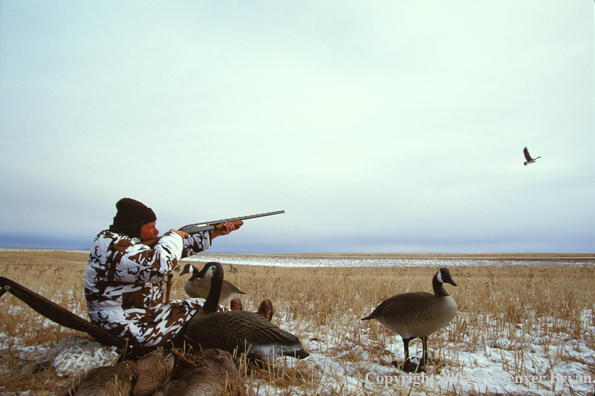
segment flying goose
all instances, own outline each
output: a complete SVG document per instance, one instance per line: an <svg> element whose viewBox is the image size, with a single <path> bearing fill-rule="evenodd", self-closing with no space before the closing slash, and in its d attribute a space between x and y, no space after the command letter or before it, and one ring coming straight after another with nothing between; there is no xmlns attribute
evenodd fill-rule
<svg viewBox="0 0 595 396"><path fill-rule="evenodd" d="M527 148L526 146L523 150L524 155L526 160L524 163L525 166L529 164L534 164L537 159L541 158L541 156L535 157L537 158L532 158L529 153Z"/></svg>
<svg viewBox="0 0 595 396"><path fill-rule="evenodd" d="M207 298L211 285L211 280L207 277L211 274L205 274L204 277L199 275L198 269L194 266L190 264L186 264L179 276L181 276L190 272L191 276L184 285L184 290L189 297ZM224 280L219 301L219 304L224 305L229 300L233 298L238 294L247 294L228 281Z"/></svg>
<svg viewBox="0 0 595 396"><path fill-rule="evenodd" d="M221 292L223 282L224 270L219 262L211 262L206 264L200 272L199 277L211 278L211 289L204 305L187 323L183 331L183 336L193 347L205 349L216 348L233 353L236 349L240 353L246 352L247 358L261 360L272 359L279 356L290 356L298 358L307 358L310 354L304 350L301 342L298 337L276 326L271 322L256 313L239 310L235 311L217 312L217 300Z"/></svg>
<svg viewBox="0 0 595 396"><path fill-rule="evenodd" d="M446 325L453 319L457 312L457 304L444 288L443 283L448 283L457 286L447 268L440 268L433 278L432 282L434 294L423 292L413 292L396 295L382 302L369 316L362 318L362 320L375 319L389 329L402 337L405 351L405 358L403 366L403 371L415 372L422 368L427 362L427 337ZM409 342L416 337L422 338L423 352L419 368L409 360Z"/></svg>

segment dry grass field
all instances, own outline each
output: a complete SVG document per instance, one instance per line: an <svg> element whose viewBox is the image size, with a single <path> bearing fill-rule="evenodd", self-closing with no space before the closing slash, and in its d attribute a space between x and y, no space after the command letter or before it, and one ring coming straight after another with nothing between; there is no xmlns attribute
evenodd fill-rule
<svg viewBox="0 0 595 396"><path fill-rule="evenodd" d="M234 265L239 270L237 274L226 274L226 278L248 294L241 297L245 309L255 311L263 298L270 298L275 304L273 323L299 336L312 356L302 361L280 359L271 367L264 369L241 368L244 383L234 393L247 395L266 394L337 394L344 395L367 394L437 395L474 394L499 394L488 387L478 386L471 391L455 387L420 386L411 384L388 387L377 380L378 375L400 375L389 363L403 358L402 340L375 321L360 321L383 300L393 295L409 291L431 291L431 278L438 268L420 267L350 268L286 268L270 266ZM595 349L595 268L591 265L563 266L455 267L450 269L458 287L445 286L458 303L459 312L451 324L429 338L429 349L434 361L427 374L439 374L480 367L477 356L492 362L510 375L528 376L549 375L561 367L579 367L577 374L595 376L595 360L592 353ZM0 359L0 394L50 395L67 385L71 379L59 377L51 370L24 364L20 350L25 346L50 346L75 334L84 335L49 322L7 292L0 300L0 329L2 353ZM84 252L38 251L18 251L0 250L0 275L16 281L86 319L86 308L82 284L87 256ZM526 392L516 387L507 394L588 394L569 383L543 388L526 386ZM183 284L187 278L176 276L171 299L184 298ZM419 356L421 347L417 339L411 345L412 354ZM375 372L373 383L364 380L369 372Z"/></svg>

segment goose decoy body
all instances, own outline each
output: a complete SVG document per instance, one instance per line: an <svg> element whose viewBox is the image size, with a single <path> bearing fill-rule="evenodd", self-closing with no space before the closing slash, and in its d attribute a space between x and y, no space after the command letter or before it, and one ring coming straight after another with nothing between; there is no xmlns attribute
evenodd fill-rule
<svg viewBox="0 0 595 396"><path fill-rule="evenodd" d="M175 362L173 354L162 349L157 349L135 362L129 360L125 360L114 366L107 366L95 368L73 381L71 385L61 391L57 396L65 396L76 395L81 396L116 395L151 396L169 381L173 370Z"/></svg>
<svg viewBox="0 0 595 396"><path fill-rule="evenodd" d="M198 269L194 266L190 264L186 264L179 276L180 276L190 272L191 276L184 285L184 290L189 297L207 298L211 285L210 274L199 275ZM221 290L220 298L218 303L223 305L238 294L246 294L237 287L228 281L224 280Z"/></svg>
<svg viewBox="0 0 595 396"><path fill-rule="evenodd" d="M134 385L133 396L152 396L159 388L167 383L171 377L175 363L175 359L174 354L161 348L155 350L136 362L138 372L138 376Z"/></svg>
<svg viewBox="0 0 595 396"><path fill-rule="evenodd" d="M369 315L361 320L368 320L375 319L389 329L402 337L405 351L405 358L403 366L404 371L419 371L427 362L427 337L448 324L455 316L457 312L457 304L444 288L443 284L448 283L457 286L447 268L440 268L433 278L432 282L434 294L423 292L413 292L396 295L384 301ZM423 352L420 367L409 360L409 342L415 338L422 338Z"/></svg>
<svg viewBox="0 0 595 396"><path fill-rule="evenodd" d="M524 163L525 166L529 164L533 164L538 159L542 157L540 156L533 158L530 155L526 146L523 150L524 155L526 160Z"/></svg>
<svg viewBox="0 0 595 396"><path fill-rule="evenodd" d="M225 351L214 349L202 350L203 367L192 366L181 370L172 381L169 382L158 392L151 395L156 396L200 396L228 394L226 390L234 387L239 377L239 373L234 362L231 354Z"/></svg>
<svg viewBox="0 0 595 396"><path fill-rule="evenodd" d="M230 266L229 272L232 273L237 273L238 271L231 263Z"/></svg>
<svg viewBox="0 0 595 396"><path fill-rule="evenodd" d="M211 289L205 303L201 308L187 323L183 331L183 335L187 342L196 348L208 349L216 348L231 352L246 353L247 358L259 360L273 359L279 356L290 356L298 358L307 358L310 354L304 350L301 342L298 337L278 327L257 313L242 311L235 311L217 312L217 301L223 282L223 269L220 263L216 262L206 264L198 275L211 278Z"/></svg>
<svg viewBox="0 0 595 396"><path fill-rule="evenodd" d="M134 387L133 383L138 374L138 370L136 364L130 361L124 361L115 366L109 366L99 367L92 369L81 379L76 379L74 383L67 388L62 390L59 396L73 395L74 394L82 396L93 396L101 394L107 394L106 389L117 389L122 395L126 395L132 393Z"/></svg>

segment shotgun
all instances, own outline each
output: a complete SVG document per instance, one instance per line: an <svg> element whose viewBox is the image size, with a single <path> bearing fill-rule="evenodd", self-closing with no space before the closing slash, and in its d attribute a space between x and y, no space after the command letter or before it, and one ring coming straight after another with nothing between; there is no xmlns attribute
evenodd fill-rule
<svg viewBox="0 0 595 396"><path fill-rule="evenodd" d="M244 220L280 214L285 213L284 209L279 211L269 212L258 214L238 217L192 224L187 225L179 229L191 235L200 232L212 230L220 230L223 226L222 224L226 222L230 222L237 226L241 226ZM173 281L173 275L169 272L166 282L166 290L165 303L168 304L170 299L170 294ZM143 243L153 247L160 238L155 238L148 241L144 241Z"/></svg>
<svg viewBox="0 0 595 396"><path fill-rule="evenodd" d="M219 220L205 222L199 223L195 223L187 225L179 229L191 235L199 232L213 230L221 230L223 227L222 223L228 222L232 222L236 226L241 226L244 220L280 214L285 213L284 209L278 211L268 212L259 214L237 217ZM156 237L142 242L142 243L151 247L154 247L158 241L159 241L160 237Z"/></svg>
<svg viewBox="0 0 595 396"><path fill-rule="evenodd" d="M238 217L219 220L200 223L196 223L187 225L179 229L191 235L199 232L211 230L219 230L223 227L222 224L226 222L234 223L234 225L242 225L244 220L274 215L285 213L284 209L279 211L275 211L252 215Z"/></svg>

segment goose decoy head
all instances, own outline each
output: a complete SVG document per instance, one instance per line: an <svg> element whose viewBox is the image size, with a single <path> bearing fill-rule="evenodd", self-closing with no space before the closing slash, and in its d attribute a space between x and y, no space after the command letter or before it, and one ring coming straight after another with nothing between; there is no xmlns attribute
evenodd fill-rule
<svg viewBox="0 0 595 396"><path fill-rule="evenodd" d="M432 284L435 296L440 297L448 296L449 294L444 287L444 283L450 284L454 286L458 286L457 285L452 278L450 271L446 268L440 268L434 276L432 280Z"/></svg>
<svg viewBox="0 0 595 396"><path fill-rule="evenodd" d="M437 280L441 283L447 283L452 285L456 287L457 285L452 278L450 271L446 268L440 268L438 272L437 272L435 276Z"/></svg>
<svg viewBox="0 0 595 396"><path fill-rule="evenodd" d="M205 265L201 271L197 272L196 275L197 277L207 279L211 279L216 275L214 274L219 274L223 279L223 268L220 263L216 262L210 262L206 264Z"/></svg>
<svg viewBox="0 0 595 396"><path fill-rule="evenodd" d="M198 271L196 267L195 267L191 264L186 264L183 269L182 272L180 272L179 276L181 276L188 273L192 275L192 274L196 274Z"/></svg>

